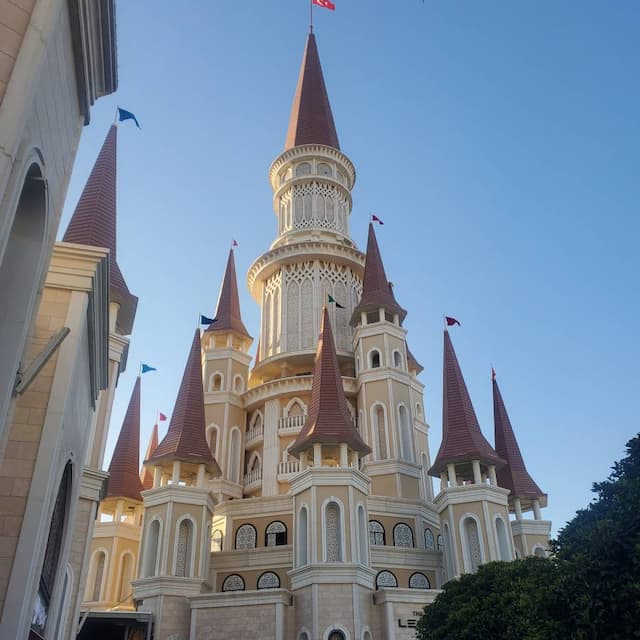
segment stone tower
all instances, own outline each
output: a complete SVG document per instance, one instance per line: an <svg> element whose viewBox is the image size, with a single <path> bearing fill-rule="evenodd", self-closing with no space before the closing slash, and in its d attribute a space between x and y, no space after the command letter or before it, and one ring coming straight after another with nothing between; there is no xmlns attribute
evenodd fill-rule
<svg viewBox="0 0 640 640"><path fill-rule="evenodd" d="M445 570L448 579L476 571L480 565L493 560L510 560L514 558L513 544L509 531L509 520L507 501L509 490L498 486L496 469L504 466L505 462L496 452L482 434L448 331L444 331L443 395L443 439L435 461L429 473L441 479L440 493L435 497L435 505L440 516L444 550Z"/></svg>

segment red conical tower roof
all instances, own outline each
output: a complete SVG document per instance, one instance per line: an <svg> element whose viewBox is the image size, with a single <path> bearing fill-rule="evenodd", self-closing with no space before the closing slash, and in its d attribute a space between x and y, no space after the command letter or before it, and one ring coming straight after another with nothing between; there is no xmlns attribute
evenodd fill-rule
<svg viewBox="0 0 640 640"><path fill-rule="evenodd" d="M125 417L114 450L109 469L110 477L108 485L107 497L124 497L136 500L141 500L140 492L142 487L139 475L139 449L140 419L140 376L136 380Z"/></svg>
<svg viewBox="0 0 640 640"><path fill-rule="evenodd" d="M299 435L289 451L295 456L315 443L337 444L346 442L349 447L364 456L372 451L362 439L354 426L345 397L329 317L325 306L323 312L321 330L316 355L308 417Z"/></svg>
<svg viewBox="0 0 640 640"><path fill-rule="evenodd" d="M230 249L224 277L220 293L214 322L209 325L206 331L231 331L247 337L251 337L241 319L241 315L233 249Z"/></svg>
<svg viewBox="0 0 640 640"><path fill-rule="evenodd" d="M159 463L163 461L180 461L206 464L209 472L213 475L220 475L220 470L209 449L205 437L205 421L201 358L200 331L196 329L194 337L167 434L160 443L148 461L152 463Z"/></svg>
<svg viewBox="0 0 640 640"><path fill-rule="evenodd" d="M351 322L353 326L358 323L362 312L376 311L381 307L393 314L399 314L401 322L405 317L407 313L396 301L391 287L386 275L375 233L372 222L369 226L362 295L361 300L354 310Z"/></svg>
<svg viewBox="0 0 640 640"><path fill-rule="evenodd" d="M138 300L129 290L117 262L116 251L116 165L117 125L112 125L110 129L75 209L63 238L64 242L107 248L110 252L110 299L120 305L117 327L118 332L124 335L131 334Z"/></svg>
<svg viewBox="0 0 640 640"><path fill-rule="evenodd" d="M155 422L144 459L147 460L151 458L158 445L158 424ZM143 489L146 490L153 487L153 474L144 464L140 472L140 479Z"/></svg>
<svg viewBox="0 0 640 640"><path fill-rule="evenodd" d="M325 84L314 34L310 33L307 40L295 94L292 106L288 130L285 145L285 150L298 146L309 144L320 144L339 149L339 143Z"/></svg>
<svg viewBox="0 0 640 640"><path fill-rule="evenodd" d="M497 472L497 478L498 486L509 489L512 497L534 500L538 498L541 502L546 503L546 496L530 476L526 468L503 400L496 380L494 375L492 383L493 389L494 420L496 452L508 463Z"/></svg>
<svg viewBox="0 0 640 640"><path fill-rule="evenodd" d="M435 476L446 470L448 463L470 462L477 460L484 464L500 467L505 464L482 434L448 331L444 330L443 396L443 439L435 461L428 473Z"/></svg>

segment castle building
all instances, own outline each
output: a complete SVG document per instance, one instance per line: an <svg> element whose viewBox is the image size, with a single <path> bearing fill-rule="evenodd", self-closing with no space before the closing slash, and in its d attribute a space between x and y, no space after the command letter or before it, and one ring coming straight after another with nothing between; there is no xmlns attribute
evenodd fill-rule
<svg viewBox="0 0 640 640"><path fill-rule="evenodd" d="M495 448L483 437L448 331L444 333L443 441L432 463L419 364L407 346L406 310L399 304L389 283L372 223L364 254L356 247L349 233L355 166L340 148L314 35L308 35L283 151L269 169L277 229L272 245L248 269L248 286L262 313L254 362L249 354L253 339L242 321L233 249L229 253L213 323L195 333L167 435L150 443L138 477L139 417L140 386L137 381L110 466L111 488L99 507L103 522L96 523L82 609L87 622L85 637L99 638L104 625L149 615L156 640L208 640L257 637L278 640L360 640L412 638L421 609L433 600L444 582L477 569L482 563L544 553L551 524L540 516L547 499L528 474L495 379ZM434 496L431 475L441 480ZM125 583L136 567L130 591Z"/></svg>

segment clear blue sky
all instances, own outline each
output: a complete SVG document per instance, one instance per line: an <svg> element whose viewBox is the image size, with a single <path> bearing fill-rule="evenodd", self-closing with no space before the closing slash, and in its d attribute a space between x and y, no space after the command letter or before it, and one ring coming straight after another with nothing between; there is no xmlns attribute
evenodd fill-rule
<svg viewBox="0 0 640 640"><path fill-rule="evenodd" d="M556 529L589 501L591 482L604 478L638 428L639 362L639 210L640 87L638 82L640 6L639 2L445 2L336 0L337 11L315 10L318 45L342 148L358 171L351 225L353 238L364 249L368 214L373 209L386 223L377 233L387 270L399 301L408 311L409 346L422 365L432 458L441 439L442 313L455 316L463 323L451 333L484 434L493 442L490 366L493 362L529 471L550 497L546 513ZM257 338L260 315L244 284L247 268L277 234L266 170L282 148L308 24L307 0L175 3L143 0L118 3L119 92L96 103L81 142L62 224L64 230L111 122L117 103L139 116L142 132L128 122L120 126L118 155L118 261L131 290L140 297L128 367L118 386L106 461L107 465L141 360L158 367L143 378L142 448L146 447L156 410L171 414L198 312L213 313L231 238L239 240L236 256L244 321Z"/></svg>

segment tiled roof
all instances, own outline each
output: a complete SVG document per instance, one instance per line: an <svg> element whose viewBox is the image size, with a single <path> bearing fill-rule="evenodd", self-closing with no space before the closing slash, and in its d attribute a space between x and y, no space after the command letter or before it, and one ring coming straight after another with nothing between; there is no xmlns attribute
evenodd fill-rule
<svg viewBox="0 0 640 640"><path fill-rule="evenodd" d="M324 306L321 329L316 356L312 384L311 398L307 420L290 450L293 456L317 443L335 444L347 443L349 447L363 455L369 454L371 450L362 439L355 427L350 413L348 409L336 354L335 345L327 310Z"/></svg>
<svg viewBox="0 0 640 640"><path fill-rule="evenodd" d="M358 324L362 312L376 311L381 307L393 314L399 314L401 321L405 318L406 312L396 301L392 288L387 278L372 222L369 226L362 295L361 300L354 310L351 321L352 325Z"/></svg>
<svg viewBox="0 0 640 640"><path fill-rule="evenodd" d="M110 476L107 493L107 497L125 497L135 500L141 500L140 492L142 487L139 475L139 446L140 424L140 376L137 377L130 400L116 444L114 450L109 469Z"/></svg>
<svg viewBox="0 0 640 640"><path fill-rule="evenodd" d="M215 476L220 476L220 470L210 451L205 438L205 424L204 401L201 360L200 330L196 330L185 369L167 434L160 443L149 460L152 463L175 460L206 464L209 472Z"/></svg>
<svg viewBox="0 0 640 640"><path fill-rule="evenodd" d="M146 452L144 460L148 460L154 453L158 445L158 424L155 422ZM140 478L144 491L153 487L153 473L145 466L143 466L140 472Z"/></svg>
<svg viewBox="0 0 640 640"><path fill-rule="evenodd" d="M207 331L212 332L232 331L247 337L251 337L242 321L240 308L234 257L234 251L230 249L224 277L218 301L216 313L214 317L215 321L208 326Z"/></svg>
<svg viewBox="0 0 640 640"><path fill-rule="evenodd" d="M447 468L447 464L478 460L482 463L499 467L503 466L505 462L494 450L482 434L448 331L444 331L443 396L443 440L433 465L429 471L431 475L437 476Z"/></svg>
<svg viewBox="0 0 640 640"><path fill-rule="evenodd" d="M138 301L137 297L131 294L117 263L116 221L117 217L116 200L116 170L117 126L112 124L63 237L65 242L108 248L110 252L110 296L112 301L117 302L120 306L117 329L123 336L131 333Z"/></svg>
<svg viewBox="0 0 640 640"><path fill-rule="evenodd" d="M424 369L424 368L417 360L410 350L408 344L406 345L407 355L407 362L409 370L415 369L417 374L421 373Z"/></svg>
<svg viewBox="0 0 640 640"><path fill-rule="evenodd" d="M284 150L307 144L320 144L339 149L339 143L323 76L314 34L310 32L306 45L292 107Z"/></svg>
<svg viewBox="0 0 640 640"><path fill-rule="evenodd" d="M493 397L496 452L508 463L497 472L498 485L511 490L511 496L521 498L538 499L547 497L530 476L526 468L504 403L497 382L494 377L493 382Z"/></svg>

